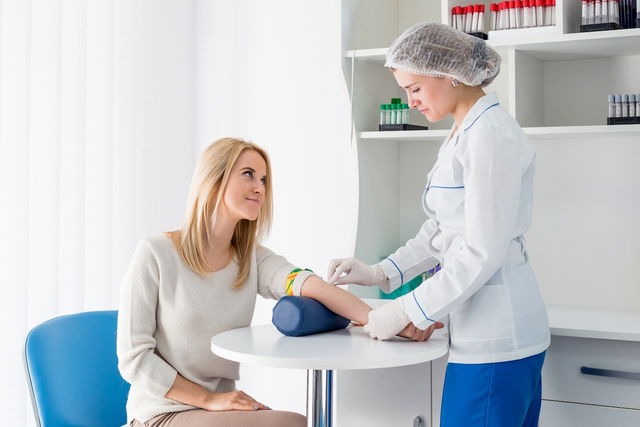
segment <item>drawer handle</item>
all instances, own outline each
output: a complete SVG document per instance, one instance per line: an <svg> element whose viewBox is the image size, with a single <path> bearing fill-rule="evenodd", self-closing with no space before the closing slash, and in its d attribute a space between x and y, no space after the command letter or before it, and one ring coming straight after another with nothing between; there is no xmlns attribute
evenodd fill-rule
<svg viewBox="0 0 640 427"><path fill-rule="evenodd" d="M606 369L594 368L582 366L580 369L581 373L588 375L619 378L631 379L640 380L640 372L634 372L614 370Z"/></svg>

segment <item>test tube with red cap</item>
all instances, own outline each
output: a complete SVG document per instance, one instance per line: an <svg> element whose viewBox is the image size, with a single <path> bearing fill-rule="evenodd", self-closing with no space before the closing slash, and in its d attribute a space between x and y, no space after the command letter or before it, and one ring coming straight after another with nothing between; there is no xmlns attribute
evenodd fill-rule
<svg viewBox="0 0 640 427"><path fill-rule="evenodd" d="M490 14L491 18L490 29L492 31L494 31L498 29L498 19L499 5L496 3L491 3L490 6Z"/></svg>

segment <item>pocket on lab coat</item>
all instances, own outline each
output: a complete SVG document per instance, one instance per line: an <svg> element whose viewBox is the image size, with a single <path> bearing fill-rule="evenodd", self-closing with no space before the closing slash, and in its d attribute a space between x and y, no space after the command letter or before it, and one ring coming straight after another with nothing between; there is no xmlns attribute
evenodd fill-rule
<svg viewBox="0 0 640 427"><path fill-rule="evenodd" d="M437 170L432 179L427 197L427 203L434 211L439 222L449 226L460 227L464 218L464 203L465 193L463 180L450 164L440 165Z"/></svg>
<svg viewBox="0 0 640 427"><path fill-rule="evenodd" d="M498 284L485 284L459 308L450 314L450 319L452 327L452 338L459 342L484 341L502 339L511 339L513 326L511 317L508 290L504 283Z"/></svg>

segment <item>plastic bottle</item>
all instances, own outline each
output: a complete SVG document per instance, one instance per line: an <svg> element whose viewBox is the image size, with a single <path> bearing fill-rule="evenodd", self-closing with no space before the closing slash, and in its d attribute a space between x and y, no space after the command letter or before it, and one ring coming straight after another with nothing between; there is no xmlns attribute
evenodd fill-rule
<svg viewBox="0 0 640 427"><path fill-rule="evenodd" d="M485 32L484 19L485 10L485 6L484 4L480 4L479 6L478 4L479 9L478 22L478 26L477 31L483 33Z"/></svg>
<svg viewBox="0 0 640 427"><path fill-rule="evenodd" d="M611 94L609 94L607 100L608 98L608 118L612 118L616 117L616 111L615 96Z"/></svg>

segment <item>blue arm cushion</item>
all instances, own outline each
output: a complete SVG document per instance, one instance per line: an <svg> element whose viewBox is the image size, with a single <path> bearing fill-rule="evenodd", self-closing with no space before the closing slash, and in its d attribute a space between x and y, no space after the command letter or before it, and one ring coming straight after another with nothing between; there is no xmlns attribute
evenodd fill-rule
<svg viewBox="0 0 640 427"><path fill-rule="evenodd" d="M283 334L287 336L301 336L345 328L349 325L350 320L334 313L319 302L312 298L299 296L285 296L280 299L273 309L272 321L276 328Z"/></svg>

